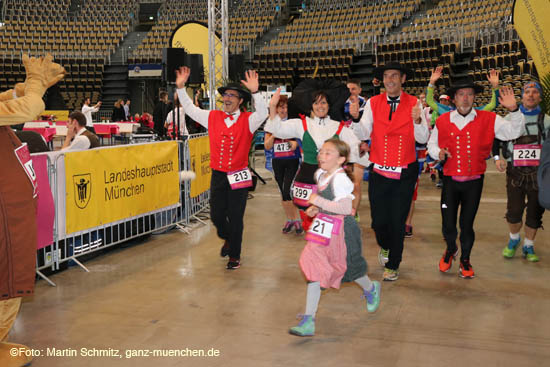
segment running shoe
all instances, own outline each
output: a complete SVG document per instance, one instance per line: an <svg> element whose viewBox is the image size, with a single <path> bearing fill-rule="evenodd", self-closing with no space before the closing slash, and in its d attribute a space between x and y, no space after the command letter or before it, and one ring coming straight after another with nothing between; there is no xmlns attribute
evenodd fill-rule
<svg viewBox="0 0 550 367"><path fill-rule="evenodd" d="M411 238L413 235L413 227L409 225L405 225L405 237L407 238Z"/></svg>
<svg viewBox="0 0 550 367"><path fill-rule="evenodd" d="M389 259L389 250L384 250L386 249L381 248L378 255L378 258L380 265L385 266Z"/></svg>
<svg viewBox="0 0 550 367"><path fill-rule="evenodd" d="M227 268L228 270L232 270L240 268L241 264L239 259L230 258L229 262L227 264Z"/></svg>
<svg viewBox="0 0 550 367"><path fill-rule="evenodd" d="M294 222L294 227L297 235L300 235L304 233L304 230L302 226L301 221L300 222L299 220Z"/></svg>
<svg viewBox="0 0 550 367"><path fill-rule="evenodd" d="M294 226L294 222L290 221L287 221L285 224L285 225L282 230L282 233L287 234L291 232Z"/></svg>
<svg viewBox="0 0 550 367"><path fill-rule="evenodd" d="M469 260L462 260L461 258L460 263L459 276L463 278L468 279L474 278L474 271L472 266L471 265Z"/></svg>
<svg viewBox="0 0 550 367"><path fill-rule="evenodd" d="M400 271L387 268L384 269L383 280L386 281L394 281L398 280L399 274L399 272Z"/></svg>
<svg viewBox="0 0 550 367"><path fill-rule="evenodd" d="M301 315L301 320L299 324L289 329L289 333L294 335L301 336L313 336L315 333L315 327L314 318L310 315Z"/></svg>
<svg viewBox="0 0 550 367"><path fill-rule="evenodd" d="M221 257L225 257L229 255L229 245L228 241L225 241L220 251L220 255Z"/></svg>
<svg viewBox="0 0 550 367"><path fill-rule="evenodd" d="M502 251L502 255L506 258L513 258L514 256L521 239L519 238L516 240L510 238L508 244Z"/></svg>
<svg viewBox="0 0 550 367"><path fill-rule="evenodd" d="M456 257L458 253L458 248L453 252L449 252L447 249L445 252L439 263L439 270L442 272L447 272L451 269L452 263L452 261L457 258Z"/></svg>
<svg viewBox="0 0 550 367"><path fill-rule="evenodd" d="M523 246L522 251L523 251L523 255L528 261L533 262L538 262L539 260L539 258L534 251L534 247L532 246Z"/></svg>
<svg viewBox="0 0 550 367"><path fill-rule="evenodd" d="M363 298L367 299L366 300L368 313L369 312L375 312L379 306L380 302L381 284L377 281L373 281L373 288L369 291L364 290Z"/></svg>

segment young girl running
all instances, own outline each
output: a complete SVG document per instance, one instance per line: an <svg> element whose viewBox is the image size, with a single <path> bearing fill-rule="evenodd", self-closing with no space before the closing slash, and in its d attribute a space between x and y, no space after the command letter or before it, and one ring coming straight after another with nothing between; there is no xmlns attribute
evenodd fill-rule
<svg viewBox="0 0 550 367"><path fill-rule="evenodd" d="M307 243L300 257L300 266L309 283L307 287L306 310L298 326L292 327L288 332L300 336L313 336L315 331L315 316L322 288L339 288L341 281L347 282L354 281L363 289L363 294L367 301L367 310L372 313L378 308L380 301L380 283L376 281L371 281L366 274L367 268L366 262L362 255L362 247L360 230L356 221L351 215L354 185L351 179L346 173L342 167L347 161L349 154L349 146L344 142L336 138L331 138L325 142L319 152L318 159L320 169L316 171L314 176L318 187L318 194L312 194L309 200L310 205L305 213L315 218L306 237Z"/></svg>

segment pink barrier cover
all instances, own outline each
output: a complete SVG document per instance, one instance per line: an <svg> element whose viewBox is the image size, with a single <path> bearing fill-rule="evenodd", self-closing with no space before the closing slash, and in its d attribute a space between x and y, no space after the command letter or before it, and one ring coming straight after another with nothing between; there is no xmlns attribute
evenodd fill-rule
<svg viewBox="0 0 550 367"><path fill-rule="evenodd" d="M54 201L49 182L47 167L47 155L37 155L32 157L33 165L37 178L38 192L36 219L37 225L37 249L40 249L53 243L53 231L55 211Z"/></svg>

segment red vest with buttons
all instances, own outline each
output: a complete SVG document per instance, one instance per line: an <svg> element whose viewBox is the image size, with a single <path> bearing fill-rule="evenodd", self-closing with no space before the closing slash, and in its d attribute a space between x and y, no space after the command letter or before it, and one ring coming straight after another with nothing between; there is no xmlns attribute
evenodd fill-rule
<svg viewBox="0 0 550 367"><path fill-rule="evenodd" d="M495 135L494 131L495 119L496 115L494 113L485 111L476 111L477 116L461 130L453 123L450 120L451 113L445 113L436 120L436 125L438 132L438 146L449 150L452 158L449 157L443 169L444 175L449 176L471 176L484 174L486 169L486 158L490 156Z"/></svg>
<svg viewBox="0 0 550 367"><path fill-rule="evenodd" d="M387 102L387 97L386 93L371 98L370 102L373 115L373 126L371 136L371 140L370 161L383 166L401 167L406 166L416 160L416 156L414 130L414 123L412 120L412 109L416 104L416 98L407 94L402 92L396 111L392 113L392 119L389 121L389 116L391 107Z"/></svg>
<svg viewBox="0 0 550 367"><path fill-rule="evenodd" d="M253 137L253 134L250 132L249 121L250 112L241 112L237 120L230 128L225 124L226 112L216 110L210 112L209 116L208 127L210 147L210 167L215 170L226 172L240 170L248 166L248 156Z"/></svg>

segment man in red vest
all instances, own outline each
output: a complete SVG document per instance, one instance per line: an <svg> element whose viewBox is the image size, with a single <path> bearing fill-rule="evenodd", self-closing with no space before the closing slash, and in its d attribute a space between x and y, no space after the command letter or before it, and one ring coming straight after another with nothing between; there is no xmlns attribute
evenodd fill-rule
<svg viewBox="0 0 550 367"><path fill-rule="evenodd" d="M268 117L268 111L267 106L263 98L258 92L259 85L258 74L252 70L246 71L246 80L241 82L248 90L237 84L230 84L217 90L223 96L223 111L217 110L203 110L195 106L185 90L185 86L190 74L190 68L182 67L176 71L176 84L178 97L186 114L202 126L208 129L210 144L210 166L212 170L210 207L211 211L211 219L215 226L219 237L226 241L220 251L222 257L229 256L228 269L236 269L240 267L240 259L243 228L243 220L248 194L248 189L252 184L252 177L248 167L248 156L254 133ZM256 112L241 112L240 107L250 99L252 95L255 104Z"/></svg>
<svg viewBox="0 0 550 367"><path fill-rule="evenodd" d="M406 80L412 78L412 71L395 62L391 62L375 69L373 75L384 83L385 92L369 99L366 104L360 123L363 134L362 140L371 138L370 161L373 163L369 177L369 197L371 209L372 225L377 241L381 248L378 261L385 267L384 280L393 281L398 279L398 270L402 258L405 224L410 207L419 169L416 157L415 141L424 144L428 141L429 131L427 123L421 112L421 104L417 98L403 92L402 87Z"/></svg>
<svg viewBox="0 0 550 367"><path fill-rule="evenodd" d="M499 92L499 102L511 112L508 121L492 112L482 111L473 109L475 94L482 92L484 88L468 79L457 83L447 93L457 106L456 110L442 115L437 119L428 144L428 151L431 157L443 161L443 186L441 196L442 231L448 247L439 263L439 271L448 272L452 265L452 261L458 253L456 242L458 233L456 227L458 208L461 207L460 218L460 235L461 251L459 275L463 278L474 278L474 272L470 262L470 255L475 239L473 224L480 202L486 166L486 159L490 157L494 138L502 140L511 140L520 136L524 130L524 118L517 105L513 90L509 87L502 87Z"/></svg>

